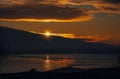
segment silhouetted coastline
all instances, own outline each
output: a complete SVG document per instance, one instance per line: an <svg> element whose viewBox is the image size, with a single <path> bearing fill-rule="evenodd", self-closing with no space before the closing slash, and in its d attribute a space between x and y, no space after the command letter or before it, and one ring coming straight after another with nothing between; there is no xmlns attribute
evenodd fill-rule
<svg viewBox="0 0 120 79"><path fill-rule="evenodd" d="M101 43L102 42L88 42L84 40L86 39L74 39L66 38L58 36L51 36L51 38L50 39L46 39L44 35L40 34L37 34L21 30L14 29L10 28L5 28L7 27L0 26L0 37L1 35L0 44L0 55L4 55L19 54L45 54L49 52L49 54L62 54L60 53L65 54L83 54L81 53L86 54L120 54L119 52L120 50L120 46L113 45Z"/></svg>
<svg viewBox="0 0 120 79"><path fill-rule="evenodd" d="M56 69L49 71L44 72L40 72L34 69L29 70L31 71L26 71L18 73L1 73L0 75L0 79L76 79L74 78L79 79L120 79L120 68L102 68L86 69L81 69L69 67L64 67L62 68Z"/></svg>

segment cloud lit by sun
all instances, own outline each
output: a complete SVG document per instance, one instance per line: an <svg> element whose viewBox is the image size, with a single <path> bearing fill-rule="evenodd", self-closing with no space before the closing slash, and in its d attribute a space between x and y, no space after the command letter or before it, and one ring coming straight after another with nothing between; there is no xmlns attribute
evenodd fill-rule
<svg viewBox="0 0 120 79"><path fill-rule="evenodd" d="M51 30L46 30L46 31L42 33L33 31L29 31L29 32L37 34L41 34L45 36L46 37L57 36L65 38L74 39L81 39L87 42L96 42L105 41L110 39L110 36L94 36L90 35L86 36L83 35L83 36L76 35L71 33L56 33L49 31Z"/></svg>
<svg viewBox="0 0 120 79"><path fill-rule="evenodd" d="M25 0L0 0L0 21L12 21L17 22L15 21L34 22L76 22L89 21L96 17L96 14L98 13L102 14L101 13L113 14L116 15L120 14L120 10L119 6L120 4L119 0L86 0L29 0L31 1Z"/></svg>

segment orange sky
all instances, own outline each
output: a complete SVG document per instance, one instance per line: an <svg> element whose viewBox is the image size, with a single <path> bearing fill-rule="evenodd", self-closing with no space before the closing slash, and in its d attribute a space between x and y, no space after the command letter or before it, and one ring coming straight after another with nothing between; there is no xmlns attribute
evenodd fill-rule
<svg viewBox="0 0 120 79"><path fill-rule="evenodd" d="M26 0L1 0L0 3L0 26L3 26L13 28L20 29L28 31L33 31L39 33L44 33L44 31L48 30L55 34L59 35L60 36L64 36L64 38L66 33L67 35L65 36L70 36L74 38L89 38L98 41L111 44L120 45L120 35L119 37L120 31L119 32L120 28L120 2L117 0L109 0L111 1L105 0L30 0L29 2ZM32 4L30 3L31 1L32 3Z"/></svg>

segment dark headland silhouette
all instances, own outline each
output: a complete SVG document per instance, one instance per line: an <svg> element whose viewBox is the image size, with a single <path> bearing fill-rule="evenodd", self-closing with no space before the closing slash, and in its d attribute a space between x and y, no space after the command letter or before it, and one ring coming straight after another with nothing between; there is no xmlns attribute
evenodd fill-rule
<svg viewBox="0 0 120 79"><path fill-rule="evenodd" d="M4 73L0 74L0 79L120 79L120 68L103 68L87 69L81 69L69 67L65 67L67 68L62 68L49 71L44 72L40 72L34 69L29 70L31 71L26 71L18 73Z"/></svg>
<svg viewBox="0 0 120 79"><path fill-rule="evenodd" d="M0 26L0 55L19 54L41 54L50 53L48 54L54 53L58 53L65 54L63 53L71 54L76 52L81 54L82 53L87 54L91 53L98 54L120 54L120 47L118 46L111 45L97 42L87 42L83 41L86 39L73 39L65 38L57 36L53 36L48 39L46 39L44 35L37 34L31 33L26 31L13 29ZM69 67L64 67L66 68L62 68L48 71L44 72L40 72L34 69L29 70L31 71L27 71L16 73L0 73L0 79L120 79L120 69L119 67L113 68L103 68L85 69L81 69Z"/></svg>
<svg viewBox="0 0 120 79"><path fill-rule="evenodd" d="M67 54L76 53L74 52L79 53L91 53L100 54L98 53L107 54L111 54L109 53L116 54L120 54L119 51L120 53L120 46L116 46L102 43L96 42L87 42L83 41L86 39L73 39L65 38L57 36L53 36L49 38L51 39L46 39L44 35L37 34L31 33L26 31L13 29L0 26L0 48L1 54L30 54L34 53L35 54L40 53L38 54L44 53L48 53L49 51L49 55L51 53L69 53Z"/></svg>

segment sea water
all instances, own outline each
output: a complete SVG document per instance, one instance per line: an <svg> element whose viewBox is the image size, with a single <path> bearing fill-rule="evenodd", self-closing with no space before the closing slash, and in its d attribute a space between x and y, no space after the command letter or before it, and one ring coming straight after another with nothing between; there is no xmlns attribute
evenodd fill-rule
<svg viewBox="0 0 120 79"><path fill-rule="evenodd" d="M22 54L20 55L13 55L1 57L0 64L0 73L14 73L19 72L28 71L32 68L36 68L35 69L42 72L43 71L48 71L50 70L59 68L64 67L72 67L84 69L97 68L106 68L117 67L119 64L120 58L119 58L120 56L116 55L108 54L36 54L38 55L34 54Z"/></svg>

